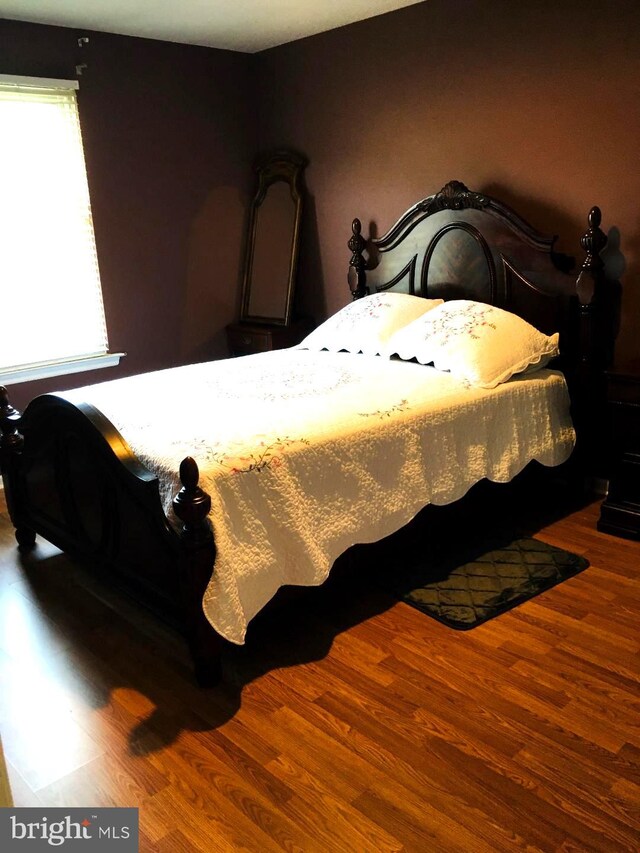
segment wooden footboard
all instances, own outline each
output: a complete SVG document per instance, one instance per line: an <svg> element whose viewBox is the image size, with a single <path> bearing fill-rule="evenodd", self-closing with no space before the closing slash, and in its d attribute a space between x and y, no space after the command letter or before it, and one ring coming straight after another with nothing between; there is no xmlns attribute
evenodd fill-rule
<svg viewBox="0 0 640 853"><path fill-rule="evenodd" d="M202 612L202 598L213 571L216 550L208 515L211 500L198 486L198 467L189 456L181 465L180 474L183 487L174 500L175 512L184 524L180 534L169 523L162 508L157 478L142 465L116 429L98 410L87 404L74 405L59 395L44 395L33 400L22 415L10 405L6 389L0 386L0 461L8 508L20 549L32 548L37 533L90 568L97 568L124 590L184 633L194 662L196 678L202 686L211 686L220 679L220 639Z"/></svg>

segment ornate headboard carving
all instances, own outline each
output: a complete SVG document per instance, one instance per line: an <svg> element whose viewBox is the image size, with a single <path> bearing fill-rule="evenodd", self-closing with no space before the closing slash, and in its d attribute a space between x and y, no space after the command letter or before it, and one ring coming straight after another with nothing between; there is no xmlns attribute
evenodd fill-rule
<svg viewBox="0 0 640 853"><path fill-rule="evenodd" d="M405 212L384 236L365 241L358 218L353 221L349 247L352 253L349 271L349 283L354 299L373 291L396 290L432 298L469 298L503 307L520 315L545 333L560 331L565 352L580 361L600 359L590 329L602 286L602 262L599 255L607 240L599 229L600 211L595 207L589 216L590 231L581 239L588 256L578 279L570 273L576 260L553 250L558 238L536 230L507 205L486 194L472 191L459 181L450 181L438 192L418 202ZM580 339L590 352L576 355L576 346Z"/></svg>
<svg viewBox="0 0 640 853"><path fill-rule="evenodd" d="M585 413L585 399L595 406L593 389L601 388L603 371L611 359L613 348L612 325L606 315L611 307L600 254L607 240L600 228L600 210L594 206L589 215L589 229L580 241L587 255L579 274L572 272L576 260L553 250L557 239L535 229L507 205L486 194L472 191L459 181L450 181L438 192L414 204L382 237L365 240L359 219L353 219L349 248L352 252L348 281L354 300L371 292L394 290L431 298L466 298L497 305L518 314L545 333L560 332L561 356L559 363L570 382L575 409Z"/></svg>

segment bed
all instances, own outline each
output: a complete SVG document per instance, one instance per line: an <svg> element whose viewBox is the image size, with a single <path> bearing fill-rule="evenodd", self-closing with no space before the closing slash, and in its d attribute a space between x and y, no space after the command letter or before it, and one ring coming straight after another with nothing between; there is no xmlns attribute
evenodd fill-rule
<svg viewBox="0 0 640 853"><path fill-rule="evenodd" d="M220 650L224 642L243 643L249 621L282 586L322 584L334 560L356 542L373 542L402 527L427 503L453 503L480 479L508 482L533 459L550 467L584 456L595 393L607 356L606 293L600 254L605 242L598 208L593 208L582 244L587 256L576 278L571 259L554 251L554 239L536 231L507 206L456 181L411 207L382 238L365 242L359 220L353 220L348 280L354 300L292 349L155 372L34 399L22 415L11 406L6 389L0 391L1 461L7 503L20 548L32 548L37 534L98 571L185 633L199 684L213 686L221 676Z"/></svg>

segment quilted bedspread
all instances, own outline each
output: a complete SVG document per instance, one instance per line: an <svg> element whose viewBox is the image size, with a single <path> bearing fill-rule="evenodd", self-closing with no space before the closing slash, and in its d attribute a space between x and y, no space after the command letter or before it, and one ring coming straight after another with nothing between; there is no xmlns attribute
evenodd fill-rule
<svg viewBox="0 0 640 853"><path fill-rule="evenodd" d="M431 367L372 356L291 349L167 370L108 382L64 394L69 400L92 402L117 427L140 460L159 477L164 505L170 514L171 499L180 486L177 474L181 460L188 455L195 457L201 472L200 484L212 497L211 515L217 547L215 569L203 601L204 612L218 632L232 642L243 644L248 623L282 585L318 585L326 578L334 560L353 543L375 541L404 525L427 503L444 504L456 500L481 478L506 483L533 459L547 465L561 464L569 455L575 441L563 375L550 369L513 379L491 390L475 389ZM168 403L167 388L174 402Z"/></svg>

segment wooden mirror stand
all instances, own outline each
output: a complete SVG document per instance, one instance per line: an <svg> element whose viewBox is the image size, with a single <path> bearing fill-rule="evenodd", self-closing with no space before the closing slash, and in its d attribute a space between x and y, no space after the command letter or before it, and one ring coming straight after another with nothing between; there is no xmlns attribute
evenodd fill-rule
<svg viewBox="0 0 640 853"><path fill-rule="evenodd" d="M251 206L247 236L243 279L241 321L286 326L290 325L295 283L302 207L302 172L308 161L301 155L291 151L278 150L260 159L257 164L258 186Z"/></svg>

